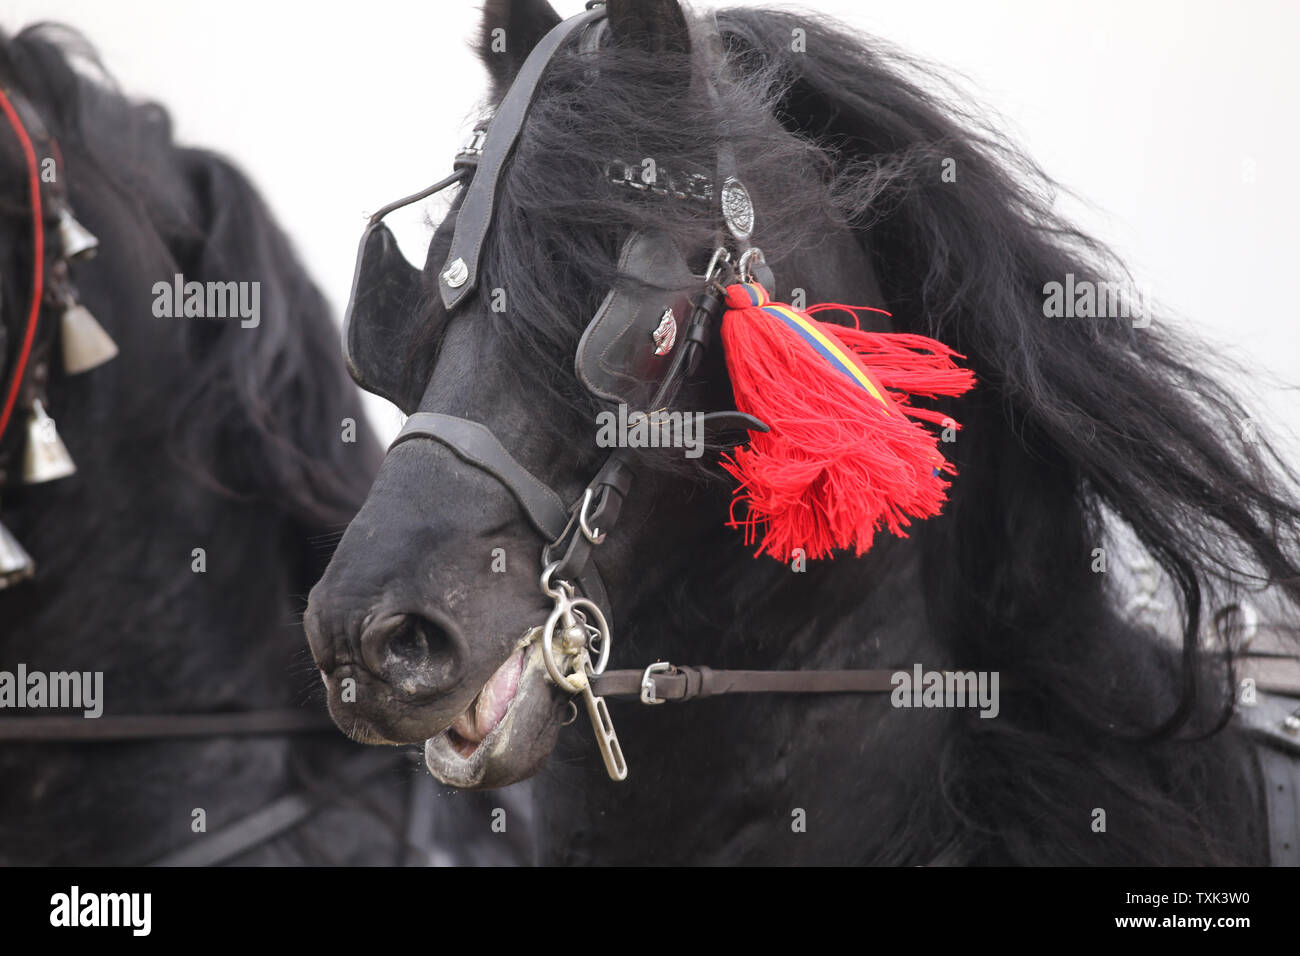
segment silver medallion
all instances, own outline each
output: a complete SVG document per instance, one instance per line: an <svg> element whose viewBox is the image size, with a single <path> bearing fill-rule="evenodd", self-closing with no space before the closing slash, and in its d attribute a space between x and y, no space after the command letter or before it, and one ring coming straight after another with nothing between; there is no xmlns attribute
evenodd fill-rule
<svg viewBox="0 0 1300 956"><path fill-rule="evenodd" d="M727 177L721 191L721 206L724 220L729 230L737 240L746 240L751 236L754 225L754 210L752 201L745 186L735 177Z"/></svg>
<svg viewBox="0 0 1300 956"><path fill-rule="evenodd" d="M452 288L459 288L468 280L468 268L463 259L458 257L446 266L441 275L444 282Z"/></svg>
<svg viewBox="0 0 1300 956"><path fill-rule="evenodd" d="M677 326L673 312L670 308L666 308L661 317L659 324L652 334L653 340L656 346L654 354L658 356L666 355L671 351L675 344L677 333Z"/></svg>

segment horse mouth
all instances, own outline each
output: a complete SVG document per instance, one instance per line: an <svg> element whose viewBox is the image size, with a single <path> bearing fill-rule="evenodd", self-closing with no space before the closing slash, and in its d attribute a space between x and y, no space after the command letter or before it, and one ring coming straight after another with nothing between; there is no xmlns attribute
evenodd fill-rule
<svg viewBox="0 0 1300 956"><path fill-rule="evenodd" d="M487 739L497 732L517 695L519 680L522 675L525 650L521 648L514 652L491 677L477 696L443 733L453 749L462 758L469 759Z"/></svg>
<svg viewBox="0 0 1300 956"><path fill-rule="evenodd" d="M563 700L549 683L539 647L535 642L512 652L466 709L443 731L425 741L425 761L432 775L444 784L463 789L497 788L531 775L548 756L558 729Z"/></svg>

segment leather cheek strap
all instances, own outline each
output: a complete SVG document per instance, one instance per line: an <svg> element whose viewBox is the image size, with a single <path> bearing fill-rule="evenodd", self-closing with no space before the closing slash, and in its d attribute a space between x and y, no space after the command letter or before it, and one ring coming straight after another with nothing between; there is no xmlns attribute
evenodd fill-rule
<svg viewBox="0 0 1300 956"><path fill-rule="evenodd" d="M440 295L448 312L452 311L477 287L479 256L493 217L497 188L503 168L519 137L534 96L553 55L571 34L605 17L603 5L560 22L540 40L528 56L497 109L487 132L477 171L467 191L459 212L450 251L439 277ZM446 269L457 260L464 264L465 273L459 285L451 285Z"/></svg>

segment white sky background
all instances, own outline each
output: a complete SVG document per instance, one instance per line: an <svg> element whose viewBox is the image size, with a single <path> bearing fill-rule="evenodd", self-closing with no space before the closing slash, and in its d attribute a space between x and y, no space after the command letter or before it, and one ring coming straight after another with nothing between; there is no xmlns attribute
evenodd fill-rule
<svg viewBox="0 0 1300 956"><path fill-rule="evenodd" d="M1300 330L1291 286L1300 262L1300 200L1294 163L1300 160L1299 3L1289 0L1182 2L1171 0L917 0L810 0L800 8L824 12L961 74L963 86L1002 117L1003 126L1047 171L1086 201L1066 207L1076 219L1125 255L1138 281L1220 351L1226 347L1256 372L1246 384L1264 398L1265 432L1285 431L1293 459L1300 456ZM443 177L486 88L486 76L468 47L478 28L478 4L456 0L373 0L360 4L224 0L220 4L150 0L3 0L0 23L7 32L43 18L69 23L87 34L126 93L160 101L171 110L179 139L229 154L253 178L340 315L348 292L356 246L367 212ZM416 216L400 234L407 255L421 263L427 234ZM401 416L376 399L369 407L384 437L394 434ZM552 0L562 15L581 10L582 0Z"/></svg>

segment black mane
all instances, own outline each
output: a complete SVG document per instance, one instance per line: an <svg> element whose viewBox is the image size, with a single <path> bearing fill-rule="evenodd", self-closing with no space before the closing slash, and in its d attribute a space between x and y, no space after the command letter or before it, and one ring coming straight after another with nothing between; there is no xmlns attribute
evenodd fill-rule
<svg viewBox="0 0 1300 956"><path fill-rule="evenodd" d="M497 222L482 258L482 289L509 288L511 306L494 320L513 366L545 387L553 403L591 414L571 374L574 345L615 275L616 239L639 227L667 229L688 249L709 248L712 223L682 200L629 195L605 182L604 164L652 156L663 166L707 171L719 139L733 142L763 225L763 244L774 258L801 242L800 222L816 207L853 226L871 255L897 329L938 337L969 357L981 387L953 408L965 427L953 453L960 471L946 516L917 531L931 627L955 663L1000 671L1021 690L1004 720L974 720L945 747L940 791L891 842L899 860L937 833L966 832L966 858L991 862L1095 859L1088 815L1097 806L1111 813L1109 858L1169 863L1259 859L1258 816L1233 808L1243 793L1259 795L1237 739L1225 731L1234 700L1233 649L1207 628L1209 603L1269 583L1300 602L1300 512L1296 475L1264 439L1244 441L1239 425L1250 413L1222 382L1240 375L1164 317L1141 329L1119 319L1057 319L1044 316L1044 284L1065 279L1126 282L1128 273L1109 249L1062 219L1052 206L1059 187L950 90L930 94L918 77L931 69L810 15L735 8L717 16L738 80L724 85L716 106L682 85L698 59L621 49L557 54L500 190ZM1181 634L1161 636L1123 615L1115 588L1093 566L1097 547L1119 561L1115 525L1125 525L1178 589ZM739 570L709 582L744 606L745 587L768 596L800 586L773 573L742 584ZM823 607L828 616L861 599L861 573L846 565L822 578L844 590ZM795 27L816 55L791 52ZM703 605L678 612L698 623L712 613ZM435 240L429 260L441 263L449 236ZM945 160L955 160L956 183L941 179ZM435 329L446 318L435 303L430 320ZM1061 810L1078 805L1073 828Z"/></svg>
<svg viewBox="0 0 1300 956"><path fill-rule="evenodd" d="M840 191L826 188L832 167L815 142L790 136L775 123L759 125L752 121L777 109L776 84L768 73L723 86L716 102L703 95L698 55L606 45L595 51L564 48L552 58L498 192L495 221L509 226L490 230L480 260L480 289L508 289L507 310L491 316L511 362L561 403L587 415L591 410L588 398L574 383L572 357L579 337L610 286L622 280L615 267L621 241L633 231L655 229L673 234L684 251L712 250L716 223L697 203L652 191L638 192L610 183L608 167L614 161L636 166L651 156L662 170L661 184L670 172L711 175L719 144L726 141L742 157L747 183L759 184L766 250L776 256L807 239L805 225L814 207L834 211ZM430 295L425 324L437 333L447 318L437 295ZM442 262L451 240L444 230L431 245L430 262ZM703 272L703 260L691 264Z"/></svg>
<svg viewBox="0 0 1300 956"><path fill-rule="evenodd" d="M834 145L841 173L870 183L869 202L856 211L897 327L939 337L968 356L982 386L959 407L964 429L955 451L959 472L946 518L925 530L925 580L930 587L932 619L958 659L1003 670L1029 691L1032 703L1010 721L974 721L969 740L949 747L949 809L997 838L1009 860L1042 853L1043 837L1023 822L1036 801L1068 807L1100 775L1134 816L1125 838L1149 844L1136 858L1171 859L1244 853L1251 840L1216 841L1242 824L1208 822L1228 812L1216 775L1235 773L1223 747L1189 744L1227 721L1236 691L1227 647L1204 640L1210 598L1268 582L1300 601L1300 520L1296 476L1265 441L1243 441L1240 424L1250 413L1219 381L1241 380L1184 331L1158 315L1146 329L1118 319L1053 319L1043 316L1044 284L1066 276L1124 282L1126 270L1106 248L1061 219L1051 207L1057 185L974 116L906 79L920 68L898 55L807 16L737 10L722 19L742 64L779 65L785 75L781 120L801 134ZM1119 555L1106 521L1110 515L1127 526L1177 587L1182 619L1181 652L1170 656L1115 609L1116 596L1092 568L1093 548ZM1079 844L1092 836L1081 818L1078 833L1050 834L1062 863L1083 857ZM1008 830L996 808L1002 800L1018 806L1020 823ZM789 52L794 27L805 28L811 57ZM956 160L957 183L943 182L940 173L947 158Z"/></svg>

